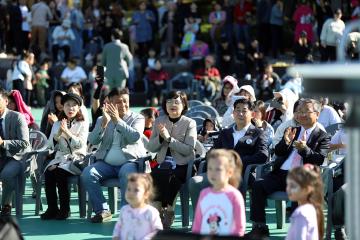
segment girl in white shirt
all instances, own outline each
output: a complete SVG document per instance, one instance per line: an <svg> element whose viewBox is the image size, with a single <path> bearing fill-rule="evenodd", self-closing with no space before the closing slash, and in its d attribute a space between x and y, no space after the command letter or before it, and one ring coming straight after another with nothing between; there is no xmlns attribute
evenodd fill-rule
<svg viewBox="0 0 360 240"><path fill-rule="evenodd" d="M127 239L138 240L146 240L151 239L155 235L157 231L163 229L162 223L157 209L148 204L153 197L153 182L150 174L130 174L128 177L128 183L125 196L126 200L129 204L121 208L118 220L113 231L113 240Z"/></svg>

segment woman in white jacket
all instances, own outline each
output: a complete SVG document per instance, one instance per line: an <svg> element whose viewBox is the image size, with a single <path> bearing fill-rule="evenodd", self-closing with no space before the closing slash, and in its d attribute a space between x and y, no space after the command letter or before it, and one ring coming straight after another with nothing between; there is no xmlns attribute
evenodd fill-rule
<svg viewBox="0 0 360 240"><path fill-rule="evenodd" d="M41 215L41 219L44 220L54 219L63 220L67 219L70 215L70 193L68 187L68 177L72 175L78 175L82 172L72 162L83 159L86 153L86 146L89 126L88 122L84 121L84 117L80 110L80 106L82 105L82 99L77 94L69 93L63 96L62 101L64 108L59 121L54 123L49 139L49 147L55 151L55 157L47 166L45 172L45 190L48 206L46 212ZM58 209L56 187L58 188L60 207Z"/></svg>

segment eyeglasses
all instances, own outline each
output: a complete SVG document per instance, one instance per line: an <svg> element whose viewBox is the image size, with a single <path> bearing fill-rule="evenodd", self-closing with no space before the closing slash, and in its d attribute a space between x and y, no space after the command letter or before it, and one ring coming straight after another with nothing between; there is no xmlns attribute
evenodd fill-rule
<svg viewBox="0 0 360 240"><path fill-rule="evenodd" d="M182 104L182 101L178 99L168 99L167 101L166 99L166 104L169 104L178 105Z"/></svg>
<svg viewBox="0 0 360 240"><path fill-rule="evenodd" d="M315 111L301 112L298 111L294 113L297 113L295 114L302 115L303 116L308 115L312 113L315 113Z"/></svg>

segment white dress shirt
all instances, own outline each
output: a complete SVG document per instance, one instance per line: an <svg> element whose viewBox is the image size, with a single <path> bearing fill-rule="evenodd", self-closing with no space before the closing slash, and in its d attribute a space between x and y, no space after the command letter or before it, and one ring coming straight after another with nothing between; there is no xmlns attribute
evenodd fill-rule
<svg viewBox="0 0 360 240"><path fill-rule="evenodd" d="M235 147L237 143L246 133L246 132L250 126L251 124L250 122L249 124L245 126L245 127L238 131L237 129L236 131L237 126L236 123L233 127L234 130L233 135L234 141L234 145Z"/></svg>
<svg viewBox="0 0 360 240"><path fill-rule="evenodd" d="M296 154L298 154L298 152L296 148L294 148L292 152L284 163L282 164L281 169L284 170L290 170L292 167L293 161ZM317 125L315 124L314 126L306 130L302 127L301 128L300 134L298 136L297 140L301 140L300 139L303 135L304 131L306 131L306 141L308 141L308 138ZM301 165L303 165L302 159L301 161Z"/></svg>

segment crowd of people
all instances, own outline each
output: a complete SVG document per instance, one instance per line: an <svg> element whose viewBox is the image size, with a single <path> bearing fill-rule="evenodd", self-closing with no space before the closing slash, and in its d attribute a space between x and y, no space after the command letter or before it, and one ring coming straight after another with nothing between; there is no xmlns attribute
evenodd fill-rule
<svg viewBox="0 0 360 240"><path fill-rule="evenodd" d="M101 223L112 219L110 208L101 189L101 182L113 178L119 178L121 208L113 235L114 239L151 239L159 230L170 229L175 217L174 207L179 189L188 187L195 214L192 229L193 234L227 235L260 239L270 236L265 211L267 197L276 191L286 191L292 204L291 223L287 239L322 239L324 232L323 204L324 200L320 167L328 161L328 152L335 151L346 154L346 131L340 130L331 137L326 131L327 127L346 121L348 103L331 101L325 97L302 98L301 77L279 77L268 60L282 57L286 49L293 49L293 62L336 61L336 47L345 30L345 23L341 19L357 18L359 14L359 1L351 1L351 5L334 7L330 1L299 1L265 0L213 1L207 8L194 1L137 1L129 19L125 17L126 11L119 1L112 1L108 8L103 8L100 1L94 0L87 7L77 0L70 7L63 1L38 1L30 7L25 0L0 1L0 29L0 49L21 57L14 60L0 91L0 156L5 159L0 166L0 178L3 182L2 215L10 215L15 178L23 168L21 160L30 149L29 129L39 130L47 136L52 154L48 156L44 169L47 210L40 215L42 220L64 220L70 217L70 193L68 187L68 176L79 176L87 192L94 212L90 222ZM164 66L170 62L175 65L188 65L194 79L199 85L197 96L205 105L212 105L220 117L204 119L200 127L188 114L190 94L180 91L163 91L170 76ZM346 239L343 210L344 182L341 178L334 188L336 201L340 201L334 214L335 239ZM139 113L132 112L130 104L131 93L137 91L135 83L145 80L146 108ZM247 167L254 164L260 165L270 162L274 165L272 170L259 179L250 174L247 187L242 182ZM198 172L199 163L191 164L197 155L195 151L197 143L211 145L205 159L205 172ZM348 55L352 60L358 57L358 32L352 32L348 37ZM251 188L250 219L253 223L252 231L246 233L245 199L247 190ZM139 173L138 160L150 153L156 155L150 163L151 173ZM44 107L40 127L35 122L29 106ZM285 44L284 27L290 26L291 20L294 24L292 44ZM204 19L210 26L209 31L204 30ZM86 108L91 108L91 120ZM213 139L213 132L218 132L218 137Z"/></svg>
<svg viewBox="0 0 360 240"><path fill-rule="evenodd" d="M149 99L146 103L155 106L161 103L163 90L167 87L166 81L172 77L167 70L174 63L186 65L200 85L200 100L213 101L220 89L222 79L228 75L232 75L245 82L249 82L264 99L271 97L271 92L280 90L280 84L285 84L289 79L274 75L268 64L284 58L288 61L298 63L310 63L316 61L335 61L336 47L344 31L346 21L358 17L359 4L357 0L341 5L334 1L325 0L317 1L272 1L232 0L214 1L206 5L192 1L138 1L134 3L124 3L114 0L107 5L97 0L86 2L75 0L69 6L66 1L37 1L30 6L26 0L0 1L0 25L3 29L0 33L0 50L17 56L3 81L3 87L9 90L18 88L28 105L41 107L45 105L44 98L49 98L51 90L63 90L71 83L80 83L90 91L85 91L85 103L88 108L91 104L91 99L96 87L94 72L97 64L105 67L106 84L108 88L128 86L131 92L146 90ZM353 30L348 37L348 56L353 59L357 59L359 48L359 33Z"/></svg>

